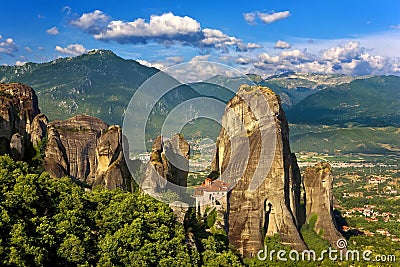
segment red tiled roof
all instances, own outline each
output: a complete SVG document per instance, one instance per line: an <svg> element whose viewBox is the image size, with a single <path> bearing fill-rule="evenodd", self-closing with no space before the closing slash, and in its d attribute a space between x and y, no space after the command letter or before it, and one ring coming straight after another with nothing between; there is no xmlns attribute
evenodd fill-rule
<svg viewBox="0 0 400 267"><path fill-rule="evenodd" d="M205 182L202 185L193 187L198 191L217 192L227 192L229 189L229 184L221 181L219 180L214 180L210 182L209 178L207 178ZM207 186L206 184L207 182Z"/></svg>

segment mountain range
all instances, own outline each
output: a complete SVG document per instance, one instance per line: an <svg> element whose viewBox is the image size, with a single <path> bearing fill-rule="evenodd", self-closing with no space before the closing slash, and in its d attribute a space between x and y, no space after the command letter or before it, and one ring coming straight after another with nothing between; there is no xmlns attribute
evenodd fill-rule
<svg viewBox="0 0 400 267"><path fill-rule="evenodd" d="M265 78L252 74L248 74L249 79L218 76L203 82L180 86L163 96L154 107L150 115L147 126L148 138L155 137L159 132L165 118L172 109L187 100L203 96L215 99L225 103L234 96L234 92L224 89L224 85L236 89L241 84L251 81L258 85L269 87L279 95L284 109L295 133L291 141L300 144L302 140L312 137L317 138L323 129L322 125L329 126L332 131L335 127L353 129L357 127L400 127L400 76L364 76L360 77L324 74L306 74L287 72ZM160 70L142 65L136 61L123 59L109 50L94 50L77 57L60 58L46 63L27 63L21 66L0 66L0 82L21 82L34 88L38 95L40 108L51 120L66 119L78 114L84 114L98 117L110 125L115 124L122 125L123 116L131 98L142 83ZM219 131L217 124L200 118L194 123L185 126L186 135L197 136L207 136L214 139ZM318 145L320 151L323 142ZM310 125L310 127L304 127L300 125ZM381 139L380 143L388 143ZM360 150L365 152L361 144ZM393 134L397 131L388 131Z"/></svg>

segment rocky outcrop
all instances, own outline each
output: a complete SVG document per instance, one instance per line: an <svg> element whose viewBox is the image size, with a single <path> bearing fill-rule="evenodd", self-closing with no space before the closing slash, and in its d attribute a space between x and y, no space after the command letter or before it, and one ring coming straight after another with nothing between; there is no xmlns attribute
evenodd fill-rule
<svg viewBox="0 0 400 267"><path fill-rule="evenodd" d="M20 133L16 133L12 135L10 142L10 147L11 157L16 160L23 160L25 155L25 144L26 142L24 136L19 134Z"/></svg>
<svg viewBox="0 0 400 267"><path fill-rule="evenodd" d="M102 186L109 189L118 188L124 188L130 190L131 185L130 183L130 179L126 179L131 176L125 162L125 160L122 148L123 140L122 129L118 126L111 126L101 135L96 148L97 167L95 175L95 179L93 186L101 185Z"/></svg>
<svg viewBox="0 0 400 267"><path fill-rule="evenodd" d="M42 125L42 129L47 127L45 127L47 120L44 115L40 114L37 97L33 89L29 86L18 83L11 83L7 84L1 83L0 86L0 142L1 146L0 150L0 154L10 153L13 158L17 160L25 160L32 156L33 150L33 145L37 145L46 135L45 131L32 133L35 131L38 123Z"/></svg>
<svg viewBox="0 0 400 267"><path fill-rule="evenodd" d="M228 227L228 235L230 243L235 246L244 257L255 256L263 246L265 237L279 234L283 243L299 250L307 249L299 232L298 221L300 201L300 183L301 179L296 160L289 147L289 131L284 112L281 107L279 96L272 92L269 88L243 85L233 99L228 102L222 121L223 127L217 141L216 155L212 165L214 178L219 176L221 180L231 183L233 187L229 194Z"/></svg>
<svg viewBox="0 0 400 267"><path fill-rule="evenodd" d="M153 195L159 193L168 189L167 182L186 188L187 184L187 178L189 167L189 161L190 147L187 141L179 134L175 134L169 139L164 139L159 135L155 140L153 144L150 160L147 166L141 186L143 190ZM177 189L172 190L178 194L183 193ZM187 190L182 188L182 192Z"/></svg>
<svg viewBox="0 0 400 267"><path fill-rule="evenodd" d="M90 186L101 185L110 189L117 188L130 189L130 176L122 152L122 132L120 126L113 126L109 127L106 123L99 119L91 116L80 115L63 121L56 121L48 123L48 139L46 148L44 161L46 171L55 177L69 176L74 180Z"/></svg>
<svg viewBox="0 0 400 267"><path fill-rule="evenodd" d="M317 163L314 167L308 167L304 173L304 181L307 222L309 221L312 216L317 216L314 231L317 233L322 233L322 237L330 242L333 247L337 248L337 241L344 238L339 232L335 224L333 213L333 197L332 190L333 178L330 163Z"/></svg>
<svg viewBox="0 0 400 267"><path fill-rule="evenodd" d="M38 114L34 119L31 126L30 138L33 145L35 146L39 146L40 144L47 135L47 130L48 118L43 114Z"/></svg>

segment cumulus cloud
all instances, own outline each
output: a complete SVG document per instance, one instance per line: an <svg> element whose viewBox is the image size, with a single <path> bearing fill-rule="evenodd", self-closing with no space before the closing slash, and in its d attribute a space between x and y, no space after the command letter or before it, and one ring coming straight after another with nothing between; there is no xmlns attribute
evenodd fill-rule
<svg viewBox="0 0 400 267"><path fill-rule="evenodd" d="M262 48L262 46L258 44L254 43L247 43L246 48L246 49L250 50L255 49Z"/></svg>
<svg viewBox="0 0 400 267"><path fill-rule="evenodd" d="M106 15L101 11L100 10L96 10L90 13L86 13L82 14L79 18L70 22L72 26L73 25L91 34L97 34L107 25L110 20L110 17Z"/></svg>
<svg viewBox="0 0 400 267"><path fill-rule="evenodd" d="M15 63L15 66L22 66L26 64L28 62L25 62L17 60Z"/></svg>
<svg viewBox="0 0 400 267"><path fill-rule="evenodd" d="M169 67L183 62L184 60L184 58L180 56L170 56L172 57L167 57L163 60L148 61L143 59L138 60L136 61L143 65L148 67L152 67L156 68L160 70L164 70Z"/></svg>
<svg viewBox="0 0 400 267"><path fill-rule="evenodd" d="M307 73L321 73L334 74L334 73L350 75L391 74L400 74L400 58L391 58L378 55L372 55L367 48L360 45L358 42L350 42L330 48L326 50L322 50L317 54L312 54L306 51L294 50L283 51L276 55L272 55L265 53L260 54L257 60L252 64L255 72L259 71L270 74L278 73L284 71L293 71Z"/></svg>
<svg viewBox="0 0 400 267"><path fill-rule="evenodd" d="M274 48L279 49L290 49L291 47L292 46L288 43L284 41L280 40L279 40L275 43Z"/></svg>
<svg viewBox="0 0 400 267"><path fill-rule="evenodd" d="M272 70L276 67L280 60L279 56L275 55L276 56L272 56L266 53L263 53L258 56L258 61L257 61L253 64L255 68L263 70L271 70L273 74L273 71Z"/></svg>
<svg viewBox="0 0 400 267"><path fill-rule="evenodd" d="M293 59L300 60L298 59L306 60L307 58L307 56L302 51L295 49L297 50L294 50L284 51L280 53L281 58L286 59Z"/></svg>
<svg viewBox="0 0 400 267"><path fill-rule="evenodd" d="M245 57L240 57L236 59L235 62L236 63L240 64L241 65L247 65L251 63L251 58Z"/></svg>
<svg viewBox="0 0 400 267"><path fill-rule="evenodd" d="M158 68L156 69L162 70L169 66L165 62L159 61L152 61L152 62L140 59L141 60L135 60L142 65L149 67Z"/></svg>
<svg viewBox="0 0 400 267"><path fill-rule="evenodd" d="M57 45L55 48L55 52L56 51L63 54L77 56L88 52L88 51L83 45L79 44L71 44L66 47L64 47L64 48Z"/></svg>
<svg viewBox="0 0 400 267"><path fill-rule="evenodd" d="M258 12L257 15L261 21L267 24L272 23L278 20L284 19L290 16L290 12L288 11L282 11L284 12L280 12L264 13Z"/></svg>
<svg viewBox="0 0 400 267"><path fill-rule="evenodd" d="M208 61L209 57L210 59L211 54L207 54L205 55L198 55L193 57L190 61L191 62L197 62L204 61Z"/></svg>
<svg viewBox="0 0 400 267"><path fill-rule="evenodd" d="M229 36L223 33L222 31L214 29L208 29L208 28L203 30L203 34L204 36L202 40L200 42L203 46L208 47L225 48L234 45L239 44L240 40L234 37Z"/></svg>
<svg viewBox="0 0 400 267"><path fill-rule="evenodd" d="M176 16L171 13L166 13L160 16L154 15L150 16L150 22L147 22L143 19L139 18L131 22L117 21L111 21L104 30L93 36L97 39L106 41L111 40L123 43L145 43L149 40L153 40L161 42L166 42L181 41L182 43L189 42L193 39L199 38L200 24L192 18L186 16L184 17Z"/></svg>
<svg viewBox="0 0 400 267"><path fill-rule="evenodd" d="M323 53L321 58L324 60L328 60L335 61L339 62L350 61L355 58L359 57L366 49L365 48L360 46L361 45L357 42L348 42L347 44L340 46L334 47L329 49Z"/></svg>
<svg viewBox="0 0 400 267"><path fill-rule="evenodd" d="M49 34L52 35L58 35L59 33L59 31L57 27L53 27L45 31Z"/></svg>
<svg viewBox="0 0 400 267"><path fill-rule="evenodd" d="M16 44L12 38L8 38L4 40L3 39L2 35L0 35L0 53L7 54L7 55L14 56L14 53L18 51Z"/></svg>
<svg viewBox="0 0 400 267"><path fill-rule="evenodd" d="M202 29L200 23L191 17L185 16L177 16L170 12L159 15L152 15L149 21L139 18L133 21L112 20L109 16L105 15L102 11L97 10L93 12L84 14L79 18L71 22L71 24L92 35L95 39L103 41L114 41L123 44L131 43L134 44L144 44L150 42L154 42L166 45L172 45L176 43L183 45L193 46L201 48L214 48L226 51L232 48L238 51L247 51L262 47L254 43L245 43L240 39L226 34L219 30L206 28Z"/></svg>
<svg viewBox="0 0 400 267"><path fill-rule="evenodd" d="M270 55L266 53L263 53L259 55L259 58L262 63L278 63L280 59L279 56L270 56Z"/></svg>
<svg viewBox="0 0 400 267"><path fill-rule="evenodd" d="M202 30L203 38L200 42L200 47L213 47L219 49L226 50L230 47L234 47L238 51L243 52L261 47L260 45L253 43L249 43L245 44L242 40L228 35L219 30L205 28L207 29Z"/></svg>
<svg viewBox="0 0 400 267"><path fill-rule="evenodd" d="M256 22L257 17L262 23L269 24L274 22L278 20L284 19L290 16L290 12L288 11L277 12L263 13L258 11L254 11L254 12L245 13L243 14L245 21L249 23L250 25L254 25Z"/></svg>

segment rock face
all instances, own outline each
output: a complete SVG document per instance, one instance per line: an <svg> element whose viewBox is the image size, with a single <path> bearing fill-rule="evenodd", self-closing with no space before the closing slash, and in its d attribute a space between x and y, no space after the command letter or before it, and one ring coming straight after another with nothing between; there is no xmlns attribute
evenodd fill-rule
<svg viewBox="0 0 400 267"><path fill-rule="evenodd" d="M117 188L129 189L130 185L129 172L125 163L122 151L122 132L119 126L109 126L101 120L90 116L81 115L62 121L56 121L48 123L48 139L45 154L45 170L55 177L69 176L74 180L91 186L102 185L110 189Z"/></svg>
<svg viewBox="0 0 400 267"><path fill-rule="evenodd" d="M18 133L16 133L12 135L10 142L10 147L11 157L16 160L23 160L25 155L25 144L26 142L24 137Z"/></svg>
<svg viewBox="0 0 400 267"><path fill-rule="evenodd" d="M284 112L281 107L279 96L272 92L269 88L243 85L239 90L236 96L228 103L222 120L224 126L217 140L216 156L212 165L212 176L218 176L234 184L229 196L228 225L228 235L230 243L234 245L244 257L253 257L263 246L265 237L279 234L283 243L297 250L307 249L300 235L298 226L300 199L300 185L301 179L296 160L289 147L289 131ZM245 146L249 147L249 157L245 168L240 166L245 160L243 155L246 150ZM236 179L230 177L241 173L241 169L245 169L241 176ZM230 161L235 163L229 168ZM269 106L269 110L265 110L265 106ZM240 129L241 125L245 129Z"/></svg>
<svg viewBox="0 0 400 267"><path fill-rule="evenodd" d="M54 177L70 176L74 180L92 186L101 185L110 189L117 188L131 189L130 175L122 151L122 132L119 126L109 126L101 120L93 117L81 115L62 121L54 121L50 123L45 115L40 113L37 96L31 87L17 83L6 84L0 83L0 154L9 153L15 160L26 160L33 156L33 146L40 146L46 136L48 140L45 152L45 169Z"/></svg>
<svg viewBox="0 0 400 267"><path fill-rule="evenodd" d="M38 114L34 119L32 123L30 136L31 134L31 141L34 146L38 146L43 139L43 138L47 136L47 130L48 118L43 114Z"/></svg>
<svg viewBox="0 0 400 267"><path fill-rule="evenodd" d="M95 180L92 186L101 185L107 189L120 188L124 188L130 190L130 179L127 179L130 175L129 171L125 163L124 155L122 149L123 140L122 129L118 126L110 126L100 137L99 142L96 148L96 155L98 164L95 176Z"/></svg>
<svg viewBox="0 0 400 267"><path fill-rule="evenodd" d="M12 83L8 84L0 83L0 90L0 154L9 153L14 159L19 160L28 159L33 153L32 145L37 145L46 135L46 130L33 133L36 129L38 122L44 129L47 127L44 127L47 122L47 118L42 114L40 114L37 97L34 91L31 87L18 83Z"/></svg>
<svg viewBox="0 0 400 267"><path fill-rule="evenodd" d="M187 185L187 178L189 166L189 161L190 147L187 141L180 134L176 134L167 140L163 140L161 136L158 136L154 141L150 158L141 186L143 190L151 194L156 194L167 189L167 181L179 186L186 187Z"/></svg>
<svg viewBox="0 0 400 267"><path fill-rule="evenodd" d="M337 241L344 238L338 231L333 218L333 198L332 189L333 177L331 171L331 167L329 163L319 163L313 167L309 167L305 170L304 177L304 182L306 201L306 207L307 221L309 221L310 217L317 215L317 219L315 225L315 232L318 233L322 230L323 234L323 238L329 241L333 247L337 248Z"/></svg>

